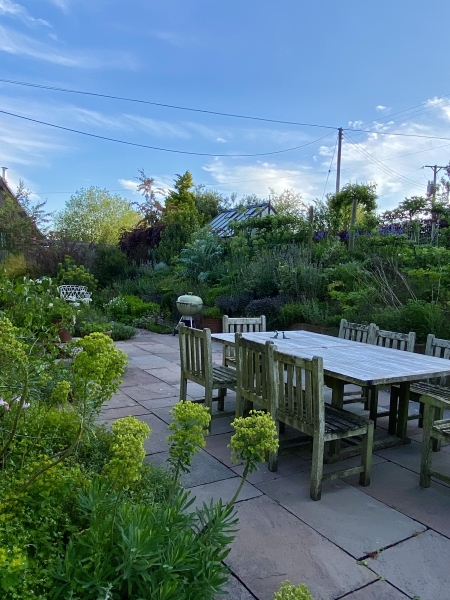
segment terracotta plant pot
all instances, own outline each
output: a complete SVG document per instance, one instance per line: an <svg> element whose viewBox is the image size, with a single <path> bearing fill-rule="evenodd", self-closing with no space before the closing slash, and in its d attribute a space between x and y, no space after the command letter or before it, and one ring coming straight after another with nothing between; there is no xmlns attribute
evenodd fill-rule
<svg viewBox="0 0 450 600"><path fill-rule="evenodd" d="M58 327L58 335L60 339L61 343L66 343L72 341L72 336L70 332L65 328L64 327L60 327L59 329ZM63 319L52 318L52 323L57 325L62 323Z"/></svg>
<svg viewBox="0 0 450 600"><path fill-rule="evenodd" d="M207 328L211 330L211 333L222 333L222 319L220 318L211 318L203 317L202 327Z"/></svg>

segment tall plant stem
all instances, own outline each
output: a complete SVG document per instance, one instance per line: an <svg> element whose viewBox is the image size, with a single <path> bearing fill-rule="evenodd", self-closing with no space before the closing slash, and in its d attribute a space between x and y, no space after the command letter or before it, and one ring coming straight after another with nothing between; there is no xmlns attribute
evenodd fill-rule
<svg viewBox="0 0 450 600"><path fill-rule="evenodd" d="M239 485L234 495L227 505L227 508L231 507L236 501L240 493L248 475L250 464L248 461L244 469L240 484Z"/></svg>
<svg viewBox="0 0 450 600"><path fill-rule="evenodd" d="M0 457L3 457L11 444L15 436L18 426L20 416L28 394L28 374L25 370L25 382L24 386L17 411L11 431L9 436L5 444L0 452Z"/></svg>

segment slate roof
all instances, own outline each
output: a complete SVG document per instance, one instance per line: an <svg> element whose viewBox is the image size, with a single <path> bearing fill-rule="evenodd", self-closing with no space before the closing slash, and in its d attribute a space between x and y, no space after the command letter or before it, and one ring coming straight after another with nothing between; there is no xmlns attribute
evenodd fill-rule
<svg viewBox="0 0 450 600"><path fill-rule="evenodd" d="M244 208L234 208L223 211L212 220L210 224L210 229L221 237L231 236L232 232L228 225L233 221L241 222L254 217L261 217L264 212L268 215L276 213L270 202L265 202L260 204L250 205Z"/></svg>

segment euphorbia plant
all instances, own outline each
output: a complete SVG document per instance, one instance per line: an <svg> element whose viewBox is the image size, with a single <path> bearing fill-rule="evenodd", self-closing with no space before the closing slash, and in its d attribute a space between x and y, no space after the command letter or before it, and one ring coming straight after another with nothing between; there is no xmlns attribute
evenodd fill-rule
<svg viewBox="0 0 450 600"><path fill-rule="evenodd" d="M240 417L235 419L231 424L235 431L230 441L230 446L232 450L232 462L244 462L245 466L240 484L235 494L229 503L229 506L234 504L242 488L249 473L256 471L259 463L264 461L267 453L277 451L279 443L275 423L270 415L262 411L251 410L248 417Z"/></svg>

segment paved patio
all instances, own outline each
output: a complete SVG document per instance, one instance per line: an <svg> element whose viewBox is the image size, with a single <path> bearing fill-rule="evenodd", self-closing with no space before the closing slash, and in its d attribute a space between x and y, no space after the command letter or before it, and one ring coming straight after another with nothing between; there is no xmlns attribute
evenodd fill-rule
<svg viewBox="0 0 450 600"><path fill-rule="evenodd" d="M249 477L236 506L240 520L239 531L226 562L232 573L228 586L231 600L270 600L282 581L307 584L315 600L399 600L409 598L433 600L450 598L450 487L435 481L427 491L419 487L421 431L413 420L407 428L412 444L375 452L371 485L365 489L358 485L358 476L324 483L322 500L314 503L309 497L311 455L308 448L280 456L278 472L270 473L265 465ZM102 410L102 419L109 422L123 416L134 415L150 425L153 433L146 443L147 460L155 464L164 464L167 458L167 425L170 421L170 409L179 399L179 364L178 337L146 333L117 344L129 356L129 365L120 390ZM195 458L191 473L184 478L184 484L196 497L196 505L214 498L230 499L237 487L243 466L231 464L229 444L232 419L225 417L213 421L206 447ZM450 471L450 446L444 446L441 452L433 455L434 464ZM190 399L203 397L203 388L191 383L187 390ZM353 465L358 459L354 458L331 465L325 469L342 469L344 464ZM221 361L221 345L213 344L214 361ZM228 392L226 410L234 408L234 393ZM380 403L388 405L388 396L382 394ZM362 404L353 404L353 410L361 411ZM380 419L379 427L387 427L386 420Z"/></svg>

